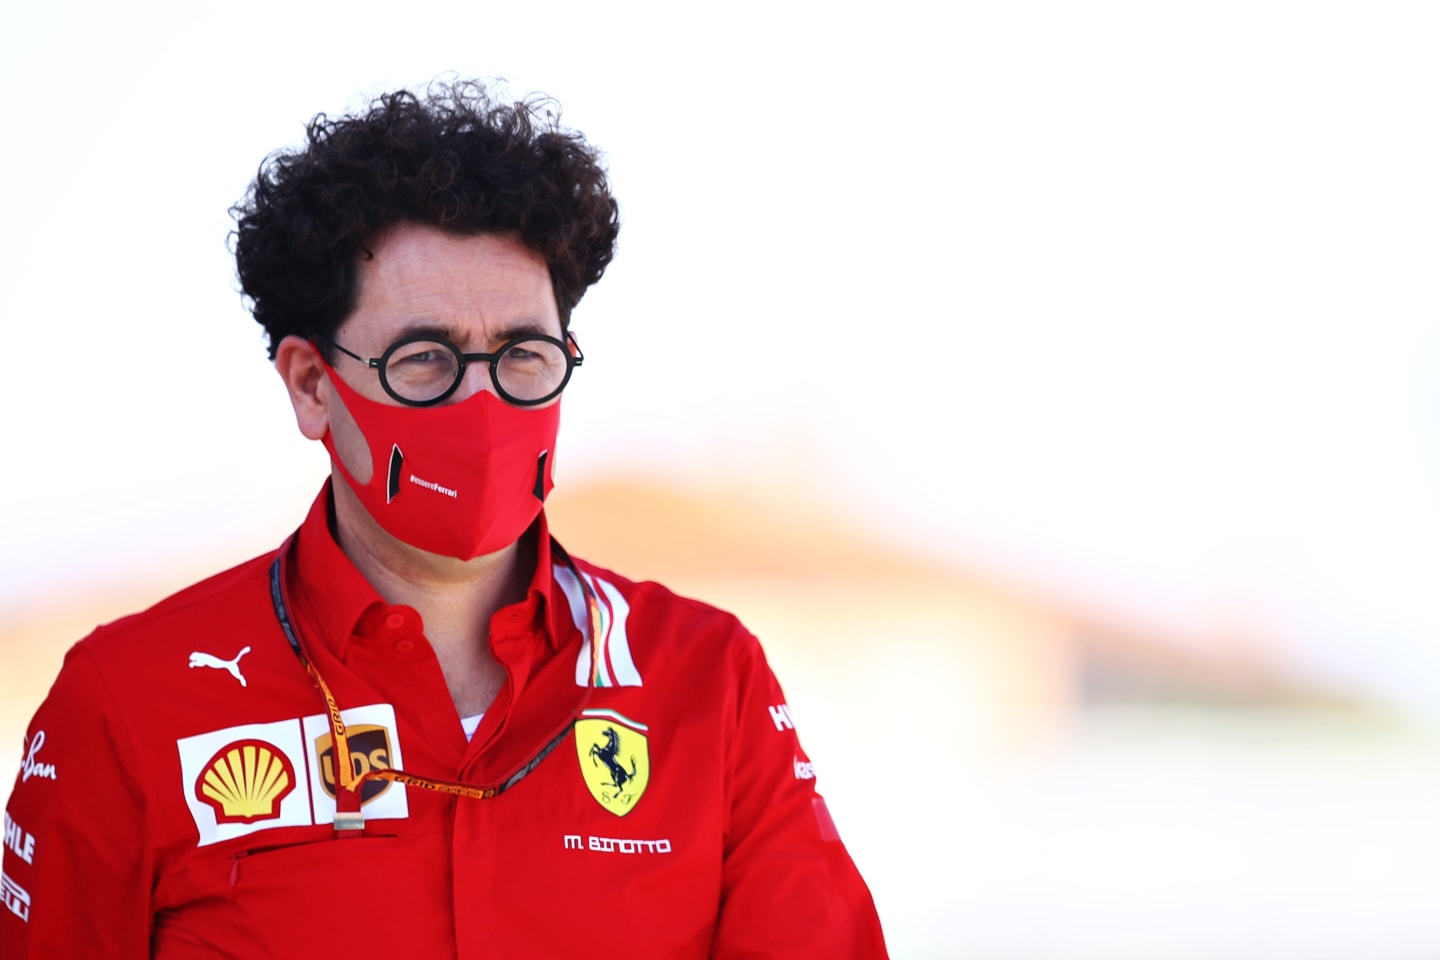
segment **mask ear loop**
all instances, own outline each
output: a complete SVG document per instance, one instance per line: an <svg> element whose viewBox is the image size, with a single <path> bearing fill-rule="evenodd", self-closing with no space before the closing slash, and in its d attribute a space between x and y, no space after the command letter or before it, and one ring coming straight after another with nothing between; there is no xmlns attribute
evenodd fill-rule
<svg viewBox="0 0 1440 960"><path fill-rule="evenodd" d="M365 456L371 460L371 480L367 483L361 483L342 458L335 442L333 430L328 427L322 441L334 464L338 467L343 477L353 490L360 491L373 482L380 466L376 461L376 455L359 423L351 416L351 421L364 442ZM393 500L399 489L404 456L397 444L392 444L386 475L386 504ZM346 398L346 392L359 396L358 391L347 383L342 386L335 385L342 380L341 376L325 359L324 355L312 341L311 345L315 350L324 374L330 381L332 390L349 414Z"/></svg>

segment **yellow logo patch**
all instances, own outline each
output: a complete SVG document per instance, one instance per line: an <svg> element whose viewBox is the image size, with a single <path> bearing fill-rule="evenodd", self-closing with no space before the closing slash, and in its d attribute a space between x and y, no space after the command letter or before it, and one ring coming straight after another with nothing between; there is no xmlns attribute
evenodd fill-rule
<svg viewBox="0 0 1440 960"><path fill-rule="evenodd" d="M220 749L204 767L195 785L195 796L213 809L217 823L248 823L280 817L280 802L295 788L296 778L294 768L282 750L258 739L247 739L228 744Z"/></svg>
<svg viewBox="0 0 1440 960"><path fill-rule="evenodd" d="M648 751L647 727L614 711L594 709L585 711L575 725L575 739L581 772L591 794L602 807L618 816L625 816L635 807L648 785L650 766Z"/></svg>

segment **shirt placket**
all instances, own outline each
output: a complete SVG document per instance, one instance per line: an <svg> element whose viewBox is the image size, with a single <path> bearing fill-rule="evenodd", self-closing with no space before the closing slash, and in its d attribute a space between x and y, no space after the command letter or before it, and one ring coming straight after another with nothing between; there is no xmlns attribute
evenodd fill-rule
<svg viewBox="0 0 1440 960"><path fill-rule="evenodd" d="M494 956L492 945L497 942L498 926L506 921L493 907L500 901L497 885L505 866L495 861L495 831L501 827L494 818L504 799L474 800L462 799L456 804L452 837L452 882L457 949L459 960L483 960ZM466 779L493 778L497 771L485 769L486 751L504 736L511 710L526 688L530 673L545 638L536 628L536 603L534 597L496 612L491 622L490 645L497 660L507 671L507 680L486 713L485 719L466 753L463 772Z"/></svg>

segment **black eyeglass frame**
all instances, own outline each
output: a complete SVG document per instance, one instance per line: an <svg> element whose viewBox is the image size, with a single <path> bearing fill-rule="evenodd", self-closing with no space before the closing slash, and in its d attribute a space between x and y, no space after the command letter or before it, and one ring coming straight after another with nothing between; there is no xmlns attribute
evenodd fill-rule
<svg viewBox="0 0 1440 960"><path fill-rule="evenodd" d="M404 337L393 343L377 358L363 358L324 335L316 334L312 338L324 342L347 356L365 364L376 371L385 392L401 404L417 407L427 407L441 403L452 395L463 380L467 363L473 361L484 361L490 365L491 382L499 396L512 405L526 407L543 404L560 395L567 385L575 368L583 364L584 356L573 334L566 331L565 341L543 334L528 334L509 340L493 353L476 352L466 353L449 340L430 334L415 334ZM443 345L453 353L457 360L457 371L453 383L437 396L428 400L416 400L403 396L392 388L385 373L389 359L399 349L409 344L421 341ZM496 365L505 353L528 342L544 342L557 346L566 358L566 371L559 385L547 395L537 399L523 400L510 395L501 385Z"/></svg>

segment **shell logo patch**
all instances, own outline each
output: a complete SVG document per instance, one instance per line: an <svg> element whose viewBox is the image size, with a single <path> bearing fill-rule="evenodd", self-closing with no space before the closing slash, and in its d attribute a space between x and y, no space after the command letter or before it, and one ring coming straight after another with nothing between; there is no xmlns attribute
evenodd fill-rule
<svg viewBox="0 0 1440 960"><path fill-rule="evenodd" d="M269 723L241 724L177 740L185 802L194 821L198 836L197 845L202 847L259 831L290 826L309 826L312 822L310 790L303 773L306 758L298 718Z"/></svg>
<svg viewBox="0 0 1440 960"><path fill-rule="evenodd" d="M249 739L229 744L221 748L204 767L195 787L196 798L212 807L217 823L248 823L279 817L282 800L295 789L297 781L294 768L288 757L270 744L258 739Z"/></svg>
<svg viewBox="0 0 1440 960"><path fill-rule="evenodd" d="M633 810L647 787L650 774L647 727L615 711L592 709L583 712L575 727L575 740L581 774L591 794L603 808L618 816L624 816Z"/></svg>

